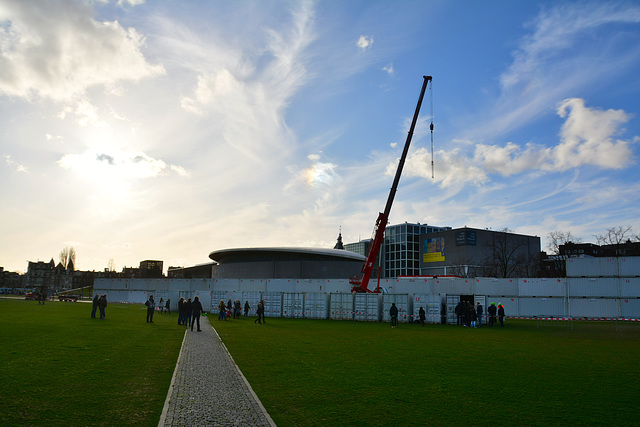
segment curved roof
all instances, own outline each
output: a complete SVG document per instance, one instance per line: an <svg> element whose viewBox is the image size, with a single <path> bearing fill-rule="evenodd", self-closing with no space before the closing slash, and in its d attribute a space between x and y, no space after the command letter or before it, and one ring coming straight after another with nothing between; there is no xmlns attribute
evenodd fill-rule
<svg viewBox="0 0 640 427"><path fill-rule="evenodd" d="M258 247L256 248L234 248L218 250L214 251L209 254L209 258L218 262L224 262L224 258L232 258L236 260L240 258L245 258L248 262L252 258L270 256L283 256L281 255L296 256L302 258L307 258L311 257L318 258L336 259L356 261L365 261L366 257L350 251L336 249L314 248L286 247Z"/></svg>

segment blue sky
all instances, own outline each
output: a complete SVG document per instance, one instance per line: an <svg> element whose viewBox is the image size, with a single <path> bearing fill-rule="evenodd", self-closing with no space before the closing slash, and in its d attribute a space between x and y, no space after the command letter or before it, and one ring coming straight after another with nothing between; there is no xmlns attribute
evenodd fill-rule
<svg viewBox="0 0 640 427"><path fill-rule="evenodd" d="M564 231L590 242L611 227L630 225L640 233L638 152L640 139L640 6L637 2L493 1L146 1L0 0L0 267L24 271L28 261L57 259L62 247L76 248L77 268L103 270L113 258L117 271L145 259L162 259L168 267L207 263L210 250L251 246L333 247L340 228L346 243L370 236L378 212L383 209L425 74L433 76L435 178L431 179L429 134L430 98L426 98L389 223L417 222L440 226L503 229L542 237L543 250L549 231Z"/></svg>

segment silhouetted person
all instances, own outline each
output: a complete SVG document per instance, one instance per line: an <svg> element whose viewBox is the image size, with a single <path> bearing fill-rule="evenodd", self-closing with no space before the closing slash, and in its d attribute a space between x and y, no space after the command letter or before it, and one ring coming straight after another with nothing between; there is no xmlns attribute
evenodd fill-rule
<svg viewBox="0 0 640 427"><path fill-rule="evenodd" d="M144 303L147 307L147 311L146 322L149 323L153 323L153 316L155 308L155 302L153 296L154 295L149 295L148 300Z"/></svg>
<svg viewBox="0 0 640 427"><path fill-rule="evenodd" d="M99 298L98 294L96 293L93 299L92 303L92 307L91 318L96 318L96 312L98 308L98 304Z"/></svg>
<svg viewBox="0 0 640 427"><path fill-rule="evenodd" d="M500 326L503 327L504 325L504 321L505 313L504 306L501 304L499 304L498 307L498 315L500 323Z"/></svg>
<svg viewBox="0 0 640 427"><path fill-rule="evenodd" d="M489 314L489 325L491 328L495 324L496 318L497 309L495 305L496 304L492 302L490 306L488 307L487 311Z"/></svg>
<svg viewBox="0 0 640 427"><path fill-rule="evenodd" d="M200 314L204 311L201 303L198 296L195 296L191 308L191 313L192 317L191 322L191 331L193 331L193 327L196 322L197 322L197 332L201 331L200 326Z"/></svg>
<svg viewBox="0 0 640 427"><path fill-rule="evenodd" d="M423 307L421 306L419 310L419 318L421 326L424 326L426 317L426 313Z"/></svg>
<svg viewBox="0 0 640 427"><path fill-rule="evenodd" d="M397 327L398 309L395 304L396 303L392 303L392 305L389 311L390 316L391 320L391 325L392 329Z"/></svg>
<svg viewBox="0 0 640 427"><path fill-rule="evenodd" d="M105 311L107 306L107 296L108 295L104 294L99 298L98 304L100 313L100 319L105 319L106 315Z"/></svg>

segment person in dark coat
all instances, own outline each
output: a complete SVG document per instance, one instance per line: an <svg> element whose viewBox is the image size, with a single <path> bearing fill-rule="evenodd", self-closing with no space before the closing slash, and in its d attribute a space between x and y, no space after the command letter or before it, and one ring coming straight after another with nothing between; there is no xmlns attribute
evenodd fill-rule
<svg viewBox="0 0 640 427"><path fill-rule="evenodd" d="M424 326L426 317L426 313L423 307L421 306L419 310L419 318L421 326Z"/></svg>
<svg viewBox="0 0 640 427"><path fill-rule="evenodd" d="M104 319L106 316L105 312L107 305L107 296L108 295L104 294L99 298L98 303L98 305L100 313L100 319Z"/></svg>
<svg viewBox="0 0 640 427"><path fill-rule="evenodd" d="M193 304L191 298L188 298L187 302L185 304L185 325L187 326L191 326L192 324L192 310Z"/></svg>
<svg viewBox="0 0 640 427"><path fill-rule="evenodd" d="M168 298L165 304L165 308L169 315L170 313L170 299Z"/></svg>
<svg viewBox="0 0 640 427"><path fill-rule="evenodd" d="M487 310L489 314L489 326L492 328L496 320L497 307L496 309L495 303L492 302L490 306L489 306Z"/></svg>
<svg viewBox="0 0 640 427"><path fill-rule="evenodd" d="M477 320L477 314L475 310L471 304L469 306L470 311L471 327L476 328Z"/></svg>
<svg viewBox="0 0 640 427"><path fill-rule="evenodd" d="M244 307L244 317L248 317L248 314L250 310L250 306L248 302L249 301L246 301Z"/></svg>
<svg viewBox="0 0 640 427"><path fill-rule="evenodd" d="M476 308L476 313L478 321L478 327L481 327L482 325L483 306L482 306L480 302L478 302Z"/></svg>
<svg viewBox="0 0 640 427"><path fill-rule="evenodd" d="M395 304L396 303L392 303L392 305L389 311L390 316L391 320L391 327L396 329L397 325L398 313L398 309Z"/></svg>
<svg viewBox="0 0 640 427"><path fill-rule="evenodd" d="M254 323L259 322L257 323L263 324L262 319L264 319L264 302L261 300L258 304L257 306L256 313L258 317L254 321Z"/></svg>
<svg viewBox="0 0 640 427"><path fill-rule="evenodd" d="M204 312L203 308L198 296L195 296L191 308L191 331L193 331L193 326L197 321L197 331L199 332L201 331L200 326L200 314Z"/></svg>
<svg viewBox="0 0 640 427"><path fill-rule="evenodd" d="M98 294L96 293L93 299L92 303L92 307L91 318L96 318L96 312L98 308L98 304L99 298Z"/></svg>
<svg viewBox="0 0 640 427"><path fill-rule="evenodd" d="M504 306L501 304L499 304L498 307L498 315L500 323L500 326L503 327L504 325L504 321L505 313Z"/></svg>
<svg viewBox="0 0 640 427"><path fill-rule="evenodd" d="M454 312L457 318L457 324L458 326L463 324L462 321L463 312L463 308L462 301L459 301L456 307L455 308Z"/></svg>
<svg viewBox="0 0 640 427"><path fill-rule="evenodd" d="M184 297L181 297L178 303L178 310L179 314L178 321L178 325L182 325L185 321L185 304Z"/></svg>
<svg viewBox="0 0 640 427"><path fill-rule="evenodd" d="M153 316L155 309L155 302L153 296L154 295L149 295L149 297L145 304L147 307L147 311L146 322L149 323L153 323Z"/></svg>

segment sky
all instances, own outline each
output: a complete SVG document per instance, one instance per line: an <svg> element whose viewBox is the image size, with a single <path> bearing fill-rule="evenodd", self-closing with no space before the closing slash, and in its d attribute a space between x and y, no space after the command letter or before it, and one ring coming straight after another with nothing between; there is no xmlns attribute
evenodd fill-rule
<svg viewBox="0 0 640 427"><path fill-rule="evenodd" d="M64 247L76 249L76 269L102 271L112 261L117 271L148 259L162 260L166 266L189 266L209 262L209 252L226 248L283 246L333 248L340 231L346 244L370 237L379 211L383 211L425 76L432 76L388 223L411 222L439 226L502 229L541 237L543 251L550 231L568 232L588 243L611 227L628 226L640 233L640 173L638 169L640 134L640 3L632 1L418 1L334 0L304 1L0 0L0 265L7 271L26 271L28 261L57 261ZM434 121L434 173L432 179L429 122Z"/></svg>

